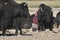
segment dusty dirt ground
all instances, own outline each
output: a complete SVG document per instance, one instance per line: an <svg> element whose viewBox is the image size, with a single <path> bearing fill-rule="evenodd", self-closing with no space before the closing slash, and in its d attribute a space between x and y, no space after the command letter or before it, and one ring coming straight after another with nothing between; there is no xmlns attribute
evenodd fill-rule
<svg viewBox="0 0 60 40"><path fill-rule="evenodd" d="M57 30L59 29L54 28L54 31L58 32L56 33L51 33L53 32L48 30L50 29L48 29L45 31L40 32L36 31L33 32L32 29L27 30L23 30L24 35L20 35L16 36L15 35L5 36L0 36L0 40L60 40L60 31ZM53 8L54 13L53 11L54 15L55 17L57 13L59 10L60 12L60 8ZM10 30L6 33L9 34L14 34L15 30L11 29L13 30ZM29 13L31 13L31 14L35 13L37 9L35 9L33 8L34 11ZM30 10L32 9L31 7ZM34 26L34 25L33 24L33 26ZM54 27L55 27L55 26L54 25ZM1 32L0 31L0 33L1 33Z"/></svg>

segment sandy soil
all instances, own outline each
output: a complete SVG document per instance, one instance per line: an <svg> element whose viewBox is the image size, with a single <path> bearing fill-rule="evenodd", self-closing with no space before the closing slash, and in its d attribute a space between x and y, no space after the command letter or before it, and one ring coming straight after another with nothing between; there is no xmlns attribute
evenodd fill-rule
<svg viewBox="0 0 60 40"><path fill-rule="evenodd" d="M35 31L33 32L31 29L27 30L23 30L24 35L20 35L16 36L13 35L9 36L0 36L0 40L60 40L60 31L57 30L59 29L54 28L54 31L57 33L51 33L53 32L48 30L50 29L48 29L45 31L41 32ZM60 11L60 9L56 8L57 9L53 8L54 14L55 17L58 11ZM8 30L10 31L6 33L8 34L14 34L15 30L11 29L13 30ZM33 12L29 12L32 14L35 13L37 9ZM31 8L30 10L32 10ZM33 24L33 26L34 26L34 25ZM54 25L54 27L55 27L55 26ZM0 31L0 33L1 33L1 32Z"/></svg>

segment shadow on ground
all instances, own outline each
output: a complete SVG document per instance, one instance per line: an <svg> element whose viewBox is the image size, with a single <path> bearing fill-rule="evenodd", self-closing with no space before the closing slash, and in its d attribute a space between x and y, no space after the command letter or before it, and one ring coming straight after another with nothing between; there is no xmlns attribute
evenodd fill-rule
<svg viewBox="0 0 60 40"><path fill-rule="evenodd" d="M32 34L24 34L20 36L34 36ZM6 34L6 36L16 36L15 34ZM0 36L3 36L1 33ZM17 36L18 36L18 35Z"/></svg>

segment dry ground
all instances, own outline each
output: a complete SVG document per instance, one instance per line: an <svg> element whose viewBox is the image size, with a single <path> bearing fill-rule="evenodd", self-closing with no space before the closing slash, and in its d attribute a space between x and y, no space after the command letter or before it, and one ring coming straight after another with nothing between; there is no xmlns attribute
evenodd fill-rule
<svg viewBox="0 0 60 40"><path fill-rule="evenodd" d="M42 32L35 31L34 33L31 29L29 31L27 30L24 31L23 29L24 32L22 32L26 35L21 36L23 35L13 36L15 35L9 36L3 36L5 37L1 36L0 35L0 40L60 40L60 31L57 33L52 33L52 31L50 31L47 29L46 31ZM30 8L28 9L33 11L30 12L31 15L36 12L38 8L34 9L36 8ZM53 8L54 14L55 17L57 13L59 10L60 12L60 8ZM15 30L9 30L9 32L6 32L9 34L10 31L10 34L14 34ZM57 32L57 31L56 27L54 30ZM33 24L33 26L34 26L34 25ZM1 32L0 31L0 33L1 33ZM25 32L27 33L24 33Z"/></svg>
<svg viewBox="0 0 60 40"><path fill-rule="evenodd" d="M40 7L38 6L43 3L52 7L58 7L56 8L60 7L60 1L22 1L24 0L20 1L20 0L15 2L18 2L16 3L27 2L29 7L34 7L32 8L36 7Z"/></svg>

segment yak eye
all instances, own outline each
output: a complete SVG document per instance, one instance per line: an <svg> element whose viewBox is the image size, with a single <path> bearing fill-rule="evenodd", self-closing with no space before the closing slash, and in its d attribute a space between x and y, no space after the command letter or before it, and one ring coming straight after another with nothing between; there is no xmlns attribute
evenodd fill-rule
<svg viewBox="0 0 60 40"><path fill-rule="evenodd" d="M21 13L23 11L21 8Z"/></svg>
<svg viewBox="0 0 60 40"><path fill-rule="evenodd" d="M6 5L7 5L7 2L3 3Z"/></svg>

